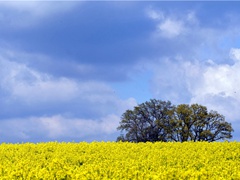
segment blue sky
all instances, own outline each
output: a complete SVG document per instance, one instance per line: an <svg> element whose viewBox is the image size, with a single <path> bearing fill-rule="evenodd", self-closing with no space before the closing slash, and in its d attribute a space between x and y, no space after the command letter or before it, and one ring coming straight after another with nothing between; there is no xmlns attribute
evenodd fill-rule
<svg viewBox="0 0 240 180"><path fill-rule="evenodd" d="M116 130L123 112L152 98L163 100L169 100L174 104L188 103L187 104L197 103L207 106L209 110L216 110L225 116L227 121L232 123L235 132L232 140L240 140L239 126L240 118L240 15L239 10L240 2L201 2L181 1L177 2L155 1L151 2L123 1L82 2L78 1L43 1L12 1L8 2L0 1L0 130L0 142L78 141L114 141L120 133Z"/></svg>

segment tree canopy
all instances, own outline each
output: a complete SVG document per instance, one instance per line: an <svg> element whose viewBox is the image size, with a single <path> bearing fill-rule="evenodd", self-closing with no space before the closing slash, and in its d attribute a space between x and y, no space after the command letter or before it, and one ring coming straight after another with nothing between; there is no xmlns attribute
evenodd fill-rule
<svg viewBox="0 0 240 180"><path fill-rule="evenodd" d="M134 110L128 110L122 115L121 119L120 124L117 129L123 133L117 138L117 141L144 142L151 141L149 142L164 141L162 142L173 141L181 142L188 141L206 141L211 142L219 140L223 140L232 138L232 134L233 130L230 123L226 122L224 116L220 114L216 111L208 111L207 107L197 104L187 105L189 104L181 104L177 106L173 105L170 101L164 101L153 99L134 107Z"/></svg>

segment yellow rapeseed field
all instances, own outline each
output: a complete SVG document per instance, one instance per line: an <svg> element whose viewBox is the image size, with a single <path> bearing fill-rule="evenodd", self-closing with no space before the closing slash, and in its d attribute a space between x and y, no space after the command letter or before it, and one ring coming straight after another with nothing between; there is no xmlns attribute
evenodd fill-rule
<svg viewBox="0 0 240 180"><path fill-rule="evenodd" d="M97 180L112 179L116 180L133 179L145 180L152 179L214 179L218 180L223 179L240 179L240 142L219 142L209 143L205 142L167 143L134 143L116 142L68 143L50 142L48 143L40 143L6 144L4 143L0 145L0 179L4 179L8 180L15 179L27 179L32 180L37 179L56 180L64 179Z"/></svg>

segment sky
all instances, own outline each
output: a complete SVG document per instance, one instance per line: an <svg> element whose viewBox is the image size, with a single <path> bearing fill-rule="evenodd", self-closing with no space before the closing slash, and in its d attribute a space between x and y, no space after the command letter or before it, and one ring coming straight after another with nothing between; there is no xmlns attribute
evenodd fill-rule
<svg viewBox="0 0 240 180"><path fill-rule="evenodd" d="M153 98L171 102L176 105L198 103L225 116L226 121L231 123L234 131L232 140L240 141L240 110L240 6L240 2L234 1L179 1L175 2L159 1L91 1L0 1L0 142L14 143L23 142L71 141L115 141L120 132L116 130L122 115L125 111Z"/></svg>

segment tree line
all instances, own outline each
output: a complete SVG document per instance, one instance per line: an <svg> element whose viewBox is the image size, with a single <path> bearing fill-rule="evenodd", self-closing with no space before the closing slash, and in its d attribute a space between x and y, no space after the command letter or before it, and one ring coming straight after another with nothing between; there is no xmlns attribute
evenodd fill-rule
<svg viewBox="0 0 240 180"><path fill-rule="evenodd" d="M128 110L122 115L121 120L117 129L121 131L121 135L117 139L117 141L141 142L145 142L149 141L152 142L161 141L165 142L172 141L178 142L191 141L206 141L211 142L219 140L224 140L232 138L233 129L230 123L226 122L224 116L213 110L209 111L208 112L207 107L197 104L187 105L189 104L182 104L175 106L169 101L164 101L153 99L134 107L134 110Z"/></svg>

